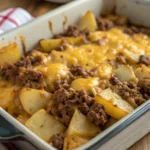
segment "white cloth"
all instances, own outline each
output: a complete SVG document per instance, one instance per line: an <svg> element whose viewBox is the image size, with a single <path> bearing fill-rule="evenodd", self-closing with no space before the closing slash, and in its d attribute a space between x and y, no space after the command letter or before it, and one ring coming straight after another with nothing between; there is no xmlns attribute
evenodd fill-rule
<svg viewBox="0 0 150 150"><path fill-rule="evenodd" d="M0 34L11 29L23 24L28 22L32 20L33 18L27 11L21 8L12 8L8 9L2 12L0 12Z"/></svg>

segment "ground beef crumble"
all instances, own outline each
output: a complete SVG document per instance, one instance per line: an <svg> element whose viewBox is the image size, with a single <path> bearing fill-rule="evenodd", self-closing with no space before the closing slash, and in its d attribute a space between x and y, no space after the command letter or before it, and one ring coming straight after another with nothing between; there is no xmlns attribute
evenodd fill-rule
<svg viewBox="0 0 150 150"><path fill-rule="evenodd" d="M144 55L141 55L139 59L139 63L141 64L150 65L150 58Z"/></svg>
<svg viewBox="0 0 150 150"><path fill-rule="evenodd" d="M150 79L141 79L140 81L139 79L138 86L140 88L140 92L144 95L143 96L146 100L150 99Z"/></svg>
<svg viewBox="0 0 150 150"><path fill-rule="evenodd" d="M106 31L116 26L120 27L124 26L128 24L128 19L127 18L118 16L119 17L112 17L108 18L110 17L107 18L107 16L103 16L105 17L101 17L97 18L97 22L99 30Z"/></svg>
<svg viewBox="0 0 150 150"><path fill-rule="evenodd" d="M25 57L23 57L13 65L15 65L17 67L32 68L33 65L41 64L43 61L43 57L39 55L32 55L35 54L33 53L37 51L31 51L33 52L27 53L29 54Z"/></svg>
<svg viewBox="0 0 150 150"><path fill-rule="evenodd" d="M74 25L75 26L69 26L67 30L66 31L66 32L59 34L54 36L54 38L68 37L75 37L82 36L86 37L88 34L89 33L81 32L78 27L79 26Z"/></svg>
<svg viewBox="0 0 150 150"><path fill-rule="evenodd" d="M51 107L50 112L53 116L57 116L64 125L68 126L75 110L75 108L78 108L89 120L90 121L96 125L99 126L103 126L107 121L107 115L105 111L103 106L100 104L94 104L94 98L91 97L87 95L87 93L83 90L75 90L71 89L71 88L67 90L63 88L60 89L54 93L53 98L54 102L52 106Z"/></svg>
<svg viewBox="0 0 150 150"><path fill-rule="evenodd" d="M94 102L94 99L92 97L88 96L86 92L83 90L75 90L70 88L67 90L63 88L62 88L55 92L54 91L53 97L54 103L51 108L50 111L51 114L60 118L61 122L67 126L68 126L73 115L74 111L77 106L77 108L79 107L79 110L84 113L85 113L85 109L83 109L83 106L81 110L80 106L83 105L85 103L87 106L88 107L92 106Z"/></svg>
<svg viewBox="0 0 150 150"><path fill-rule="evenodd" d="M18 67L31 68L32 68L32 63L30 59L28 58L30 57L22 57L21 59L14 64L14 66Z"/></svg>
<svg viewBox="0 0 150 150"><path fill-rule="evenodd" d="M61 81L57 81L54 83L54 87L55 91L56 91L62 88L67 89L69 89L70 86L67 80L59 80Z"/></svg>
<svg viewBox="0 0 150 150"><path fill-rule="evenodd" d="M11 81L13 83L18 85L22 87L34 88L39 89L43 88L45 85L43 76L41 72L35 71L34 70L22 67L17 67L19 66L23 66L27 64L21 63L23 62L19 63L17 61L17 63L13 65L14 64L10 65L6 65L2 67L1 66L0 74L7 80Z"/></svg>
<svg viewBox="0 0 150 150"><path fill-rule="evenodd" d="M110 79L110 83L115 86L116 90L117 90L116 92L125 100L130 103L130 102L135 103L138 105L140 105L146 101L143 97L138 86L134 83L130 82L121 82L117 77L113 76Z"/></svg>
<svg viewBox="0 0 150 150"><path fill-rule="evenodd" d="M106 31L114 27L114 23L110 20L106 19L99 17L101 18L97 18L97 22L99 30Z"/></svg>
<svg viewBox="0 0 150 150"><path fill-rule="evenodd" d="M51 145L53 146L59 150L63 150L64 141L65 135L64 133L58 133L60 134L53 135L50 140Z"/></svg>
<svg viewBox="0 0 150 150"><path fill-rule="evenodd" d="M106 112L105 111L104 106L100 104L96 103L94 104L92 104L94 105L90 108L88 113L87 114L87 118L96 125L98 126L102 126L108 121Z"/></svg>
<svg viewBox="0 0 150 150"><path fill-rule="evenodd" d="M150 28L146 28L138 26L129 25L129 26L124 29L124 33L131 35L131 36L135 34L141 33L145 34L150 35Z"/></svg>
<svg viewBox="0 0 150 150"><path fill-rule="evenodd" d="M40 89L45 87L45 84L43 76L41 72L33 70L32 68L33 66L34 65L42 62L43 60L42 56L41 56L37 53L41 53L42 52L33 51L29 53L28 54L26 57L23 57L15 63L13 64L7 64L3 66L1 66L0 71L0 75L1 75L7 80L9 80L15 84L20 85L18 86L24 87Z"/></svg>
<svg viewBox="0 0 150 150"><path fill-rule="evenodd" d="M91 71L89 71L80 66L75 66L73 65L70 69L70 71L72 75L73 78L78 78L82 77L83 78L87 78L91 76L92 76L93 72Z"/></svg>

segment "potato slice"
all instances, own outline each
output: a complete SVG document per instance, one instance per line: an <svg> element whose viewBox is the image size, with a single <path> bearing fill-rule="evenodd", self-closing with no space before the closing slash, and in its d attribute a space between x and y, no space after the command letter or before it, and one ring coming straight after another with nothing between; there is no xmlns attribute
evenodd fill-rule
<svg viewBox="0 0 150 150"><path fill-rule="evenodd" d="M43 139L43 140L48 141L52 135L53 136L55 134L64 132L65 130L65 129L64 125L57 120L52 116L49 114L43 109L40 110L33 115L31 117L25 124L26 127L28 128L34 133Z"/></svg>
<svg viewBox="0 0 150 150"><path fill-rule="evenodd" d="M49 39L45 40L41 40L40 43L40 44L44 52L49 52L54 49L58 47L60 45L61 45L62 40L60 39Z"/></svg>
<svg viewBox="0 0 150 150"><path fill-rule="evenodd" d="M143 65L141 65L141 67L136 69L135 72L136 77L139 79L146 78L150 78L150 70L147 66Z"/></svg>
<svg viewBox="0 0 150 150"><path fill-rule="evenodd" d="M22 106L27 113L31 115L38 111L39 110L46 107L46 105L50 99L51 96L50 93L47 92L43 90L39 90L27 88L23 88L19 93L19 98L22 105Z"/></svg>
<svg viewBox="0 0 150 150"><path fill-rule="evenodd" d="M76 110L72 118L67 131L67 134L72 135L76 135L86 137L92 137L96 136L99 132L101 132L100 128L96 126L87 120L86 116L83 115L80 111Z"/></svg>
<svg viewBox="0 0 150 150"><path fill-rule="evenodd" d="M89 94L94 94L95 96L96 92L96 88L98 87L99 83L99 79L97 78L86 78L88 79L83 78L79 78L75 80L71 83L71 87L76 90L81 90L82 89L87 90L85 91Z"/></svg>
<svg viewBox="0 0 150 150"><path fill-rule="evenodd" d="M0 79L0 107L5 108L3 109L7 109L11 102L14 98L15 94L15 89L17 89L17 87L12 85L12 84L6 81L4 81L1 77Z"/></svg>
<svg viewBox="0 0 150 150"><path fill-rule="evenodd" d="M64 44L78 45L78 44L82 43L84 38L82 37L84 36L81 36L77 37L70 37L58 39L52 39L42 40L41 39L40 44L44 52L49 52L55 49L61 45Z"/></svg>
<svg viewBox="0 0 150 150"><path fill-rule="evenodd" d="M89 141L89 139L74 135L67 135L64 141L64 146L63 150L73 150L85 144Z"/></svg>
<svg viewBox="0 0 150 150"><path fill-rule="evenodd" d="M136 77L135 76L134 72L131 66L127 65L122 65L124 66L121 66L115 70L115 75L120 79L118 80L125 81L137 81Z"/></svg>
<svg viewBox="0 0 150 150"><path fill-rule="evenodd" d="M78 24L80 30L83 31L94 31L98 28L97 25L96 19L94 15L91 11L88 11L80 20Z"/></svg>
<svg viewBox="0 0 150 150"><path fill-rule="evenodd" d="M104 90L101 93L95 97L95 102L104 105L107 115L108 114L113 117L117 119L120 119L127 115L129 113L133 111L133 107L130 105L118 95L111 90L112 89L108 88Z"/></svg>
<svg viewBox="0 0 150 150"><path fill-rule="evenodd" d="M5 64L8 63L14 63L18 61L21 57L21 55L17 44L13 43L14 44L10 44L7 46L3 47L0 51L0 66Z"/></svg>

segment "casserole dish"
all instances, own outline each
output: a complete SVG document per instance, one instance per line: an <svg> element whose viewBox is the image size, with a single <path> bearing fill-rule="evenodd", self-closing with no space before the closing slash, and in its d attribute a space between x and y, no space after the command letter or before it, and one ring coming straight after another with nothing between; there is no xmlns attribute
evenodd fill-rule
<svg viewBox="0 0 150 150"><path fill-rule="evenodd" d="M42 37L47 38L53 35L49 27L52 23L53 30L52 30L54 34L61 32L63 28L62 24L63 24L65 18L67 17L68 21L68 25L70 24L74 24L80 15L81 14L88 10L94 11L93 12L98 16L99 12L106 11L110 11L114 6L114 5L113 1L112 1L108 3L108 1L95 1L97 0L90 1L87 0L83 1L77 1L67 5L59 9L54 11L50 14L45 15L32 22L25 26L23 26L13 31L2 36L1 44L4 44L10 41L14 41L17 42L20 47L23 46L24 50L28 50L32 48L38 40ZM78 149L96 149L100 146L101 149L109 149L113 147L115 149L120 147L121 149L125 149L132 144L139 138L148 132L149 132L149 128L148 126L149 122L147 121L145 126L142 131L142 134L138 135L137 139L133 138L131 138L135 140L130 140L130 142L122 141L126 143L126 147L124 147L123 143L119 143L122 145L116 145L117 139L116 139L119 135L119 139L122 136L128 136L129 134L125 134L123 133L126 131L131 132L131 127L140 126L138 125L140 124L142 119L142 126L145 121L143 120L148 120L149 112L149 101L146 102L146 103L142 105L132 113L118 122L110 128L105 131L100 135L99 135L92 140L87 144L80 148ZM34 144L41 149L50 149L50 145L46 144L40 140L40 142L37 142L39 139L29 131L20 125L9 116L5 111L1 109L1 114L11 122L18 129L28 137L33 143ZM71 14L70 12L77 9L79 9L78 13L74 14ZM118 5L117 10L119 13L119 6L123 5L120 2L120 5ZM81 11L79 8L78 5L83 6ZM104 144L104 143L109 140L109 144ZM55 25L60 24L60 27ZM59 14L63 12L62 16ZM112 138L115 134L117 135L113 138ZM144 24L148 26L148 23ZM39 30L40 27L43 30ZM131 134L130 135L131 136L136 136ZM123 127L129 127L127 128L123 129L125 128ZM101 10L100 8L101 5ZM123 131L121 130L124 129Z"/></svg>

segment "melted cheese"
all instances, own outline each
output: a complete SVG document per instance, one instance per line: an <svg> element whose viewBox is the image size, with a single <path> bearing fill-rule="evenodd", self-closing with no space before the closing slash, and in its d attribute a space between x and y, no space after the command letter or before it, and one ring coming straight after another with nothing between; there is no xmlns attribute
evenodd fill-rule
<svg viewBox="0 0 150 150"><path fill-rule="evenodd" d="M60 63L53 63L48 65L47 63L47 66L39 66L38 68L36 67L37 70L43 73L46 83L50 86L50 87L52 91L54 87L53 87L54 85L53 84L57 81L61 81L59 80L67 79L68 81L69 77L69 73L68 68L64 65Z"/></svg>
<svg viewBox="0 0 150 150"><path fill-rule="evenodd" d="M70 66L75 65L79 65L89 70L100 65L102 63L107 63L108 60L114 60L118 54L119 53L121 53L126 56L128 60L132 63L137 63L140 55L144 55L145 53L150 56L150 40L147 36L140 34L134 35L133 37L126 34L120 29L118 28L112 28L111 30L107 31L101 31L91 32L89 36L90 41L92 42L90 44L86 44L79 46L73 46L69 45L65 51L59 51L53 50L50 55L51 55L51 60L46 64L57 63L61 63L66 65L70 67ZM94 43L94 42L99 40L103 40L103 44L98 44Z"/></svg>
<svg viewBox="0 0 150 150"><path fill-rule="evenodd" d="M75 65L79 65L87 69L90 69L94 67L98 66L99 63L106 60L106 56L107 50L106 48L101 48L101 46L94 44L89 44L87 45L83 45L80 47L71 47L66 50L62 52L54 51L53 50L51 54L52 58L52 62L55 63L57 62L62 63L68 66Z"/></svg>
<svg viewBox="0 0 150 150"><path fill-rule="evenodd" d="M97 77L93 78L86 78L88 79L83 78L79 78L75 80L71 83L71 87L76 90L80 90L84 89L88 94L94 94L95 96L96 92L96 88L98 88L99 84L99 78L95 78Z"/></svg>

